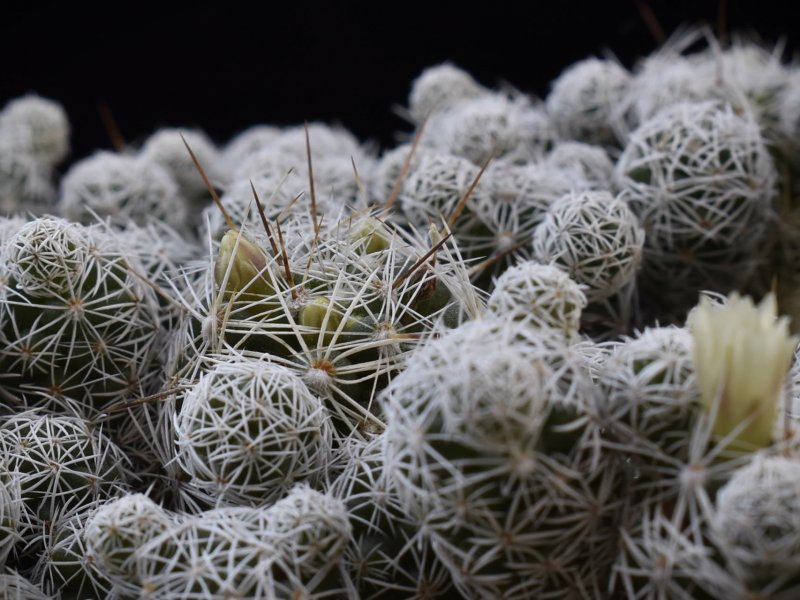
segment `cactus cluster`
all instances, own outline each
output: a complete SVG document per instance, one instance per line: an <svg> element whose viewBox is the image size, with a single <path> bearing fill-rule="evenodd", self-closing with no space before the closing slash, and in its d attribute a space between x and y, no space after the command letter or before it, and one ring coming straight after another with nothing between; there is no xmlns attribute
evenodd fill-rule
<svg viewBox="0 0 800 600"><path fill-rule="evenodd" d="M0 547L0 598L542 598L794 598L800 594L800 363L797 359L800 206L797 67L748 38L724 43L700 28L681 32L630 70L611 59L588 58L563 70L545 99L486 85L452 63L431 66L412 82L405 112L411 131L397 146L379 151L341 127L315 122L301 126L255 125L219 146L200 130L170 128L157 131L139 145L76 159L60 179L56 169L68 152L69 123L57 102L33 96L12 100L0 111Z"/></svg>
<svg viewBox="0 0 800 600"><path fill-rule="evenodd" d="M9 100L0 112L0 211L4 214L19 212L30 214L43 214L53 210L57 195L55 186L56 168L68 155L70 128L66 113L59 103L33 94Z"/></svg>

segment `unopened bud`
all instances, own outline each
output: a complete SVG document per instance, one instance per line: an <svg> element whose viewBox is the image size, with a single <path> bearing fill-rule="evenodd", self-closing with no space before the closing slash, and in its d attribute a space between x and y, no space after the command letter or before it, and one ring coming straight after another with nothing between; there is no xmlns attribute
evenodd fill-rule
<svg viewBox="0 0 800 600"><path fill-rule="evenodd" d="M351 239L356 242L363 240L365 253L374 253L389 248L391 236L383 223L379 220L373 217L363 217L353 222L349 231Z"/></svg>
<svg viewBox="0 0 800 600"><path fill-rule="evenodd" d="M225 285L225 291L262 297L273 294L274 290L268 279L266 268L268 257L263 251L245 236L239 232L229 230L222 238L215 267L215 280L218 286Z"/></svg>
<svg viewBox="0 0 800 600"><path fill-rule="evenodd" d="M314 298L303 307L299 314L299 322L303 327L315 330L313 334L313 339L318 337L317 330L323 335L326 342L329 342L332 334L338 329L342 319L342 314L327 296L319 296Z"/></svg>

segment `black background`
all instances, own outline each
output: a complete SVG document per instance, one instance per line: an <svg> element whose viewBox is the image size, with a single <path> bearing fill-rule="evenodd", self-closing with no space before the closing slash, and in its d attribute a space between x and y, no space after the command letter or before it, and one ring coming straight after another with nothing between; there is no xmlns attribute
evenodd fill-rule
<svg viewBox="0 0 800 600"><path fill-rule="evenodd" d="M522 90L544 97L550 83L569 63L611 50L627 67L656 46L634 0L575 2L566 0L542 2L483 2L473 7L464 2L397 3L376 1L370 2L227 2L159 5L108 2L91 9L74 2L35 2L3 4L0 16L0 103L30 91L61 101L73 125L71 161L111 145L97 110L99 101L108 104L126 140L138 141L160 126L200 127L219 143L255 123L293 124L308 120L338 121L361 138L391 145L394 133L408 127L391 109L405 102L412 80L425 67L448 59L471 72L480 82L492 86L505 81ZM785 37L788 57L798 46L791 2L728 0L726 7L728 30L755 32L770 43ZM649 0L649 5L668 34L682 24L717 22L718 0L684 2Z"/></svg>

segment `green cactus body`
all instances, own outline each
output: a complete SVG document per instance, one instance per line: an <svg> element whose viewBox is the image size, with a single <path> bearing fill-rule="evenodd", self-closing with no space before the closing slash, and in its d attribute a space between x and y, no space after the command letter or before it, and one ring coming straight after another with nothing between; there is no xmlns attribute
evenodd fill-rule
<svg viewBox="0 0 800 600"><path fill-rule="evenodd" d="M771 203L777 192L777 173L752 112L736 109L729 103L708 101L679 103L653 115L632 133L616 167L614 182L640 220L646 234L641 282L659 305L670 304L691 307L700 289L727 292L745 285L765 258L768 227L771 217Z"/></svg>
<svg viewBox="0 0 800 600"><path fill-rule="evenodd" d="M261 597L303 597L313 594L336 596L345 592L336 573L341 554L350 537L349 524L341 502L299 485L285 498L268 509L256 508L237 508L215 509L182 520L138 548L136 552L136 570L143 592L158 597L177 597L194 595Z"/></svg>
<svg viewBox="0 0 800 600"><path fill-rule="evenodd" d="M66 510L54 517L53 521L44 533L44 549L34 569L34 578L47 592L62 598L91 599L101 600L113 596L114 585L98 568L95 555L88 547L83 534L87 520L100 503L96 502L88 505Z"/></svg>
<svg viewBox="0 0 800 600"><path fill-rule="evenodd" d="M581 360L554 330L541 331L509 318L486 319L462 325L414 354L407 370L393 380L384 396L387 423L385 453L387 475L406 514L425 524L437 556L448 566L457 588L467 596L538 597L577 585L596 590L613 559L612 525L619 506L612 493L620 486L614 465L600 461L592 386ZM480 338L480 352L472 344Z"/></svg>
<svg viewBox="0 0 800 600"><path fill-rule="evenodd" d="M284 495L295 482L316 480L322 477L330 461L332 431L328 414L322 403L293 372L281 366L243 358L218 365L201 377L199 382L186 395L178 415L177 434L178 462L186 473L192 477L192 483L218 496L221 501L239 505L266 505Z"/></svg>
<svg viewBox="0 0 800 600"><path fill-rule="evenodd" d="M13 416L0 425L0 444L3 450L6 479L14 478L20 487L20 494L26 510L44 521L65 505L74 507L97 499L117 494L126 489L125 460L121 451L102 433L91 430L80 418L42 413L32 411Z"/></svg>
<svg viewBox="0 0 800 600"><path fill-rule="evenodd" d="M130 260L113 239L99 232L60 220L40 219L23 226L7 243L3 271L5 282L0 300L0 334L4 348L0 352L0 364L20 389L40 390L55 396L67 396L79 402L89 415L106 405L139 393L153 354L159 328L157 302L152 291L129 271Z"/></svg>
<svg viewBox="0 0 800 600"><path fill-rule="evenodd" d="M353 537L344 553L344 563L354 586L362 598L385 599L414 597L425 598L454 598L457 594L447 568L437 557L431 545L431 540L417 528L415 521L407 516L386 474L383 451L384 434L367 442L353 441L346 451L348 458L344 470L331 485L331 493L342 500L346 505L353 533Z"/></svg>
<svg viewBox="0 0 800 600"><path fill-rule="evenodd" d="M276 292L249 300L234 293L229 302L217 299L216 285L206 282L204 304L191 312L208 311L206 326L188 318L179 343L181 347L173 371L179 377L204 370L202 358L213 353L237 352L256 359L268 354L269 360L288 367L303 378L314 392L324 397L338 428L345 434L364 426L381 427L373 399L391 375L401 369L406 354L424 332L432 329L443 316L452 323L478 311L480 303L470 285L462 263L444 248L426 264L418 263L428 248L387 224L367 221L368 235L348 221L327 227L311 240L295 240L291 221L286 226L287 259L261 251L259 256L267 258L264 266L255 270ZM194 358L182 364L186 357L187 338L189 347L198 348ZM380 230L380 243L369 237Z"/></svg>

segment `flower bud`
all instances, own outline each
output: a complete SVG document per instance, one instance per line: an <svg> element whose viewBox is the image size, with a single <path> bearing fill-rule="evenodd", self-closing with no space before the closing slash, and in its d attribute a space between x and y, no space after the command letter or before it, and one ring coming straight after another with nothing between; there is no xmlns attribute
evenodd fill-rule
<svg viewBox="0 0 800 600"><path fill-rule="evenodd" d="M299 324L306 328L316 330L312 333L310 333L305 337L310 338L317 339L318 335L317 330L323 335L326 343L330 343L332 335L338 328L341 322L342 316L341 310L326 296L319 296L314 298L302 308L299 314Z"/></svg>
<svg viewBox="0 0 800 600"><path fill-rule="evenodd" d="M382 222L374 217L364 217L355 221L351 226L349 232L351 239L355 242L363 241L364 252L368 254L374 253L389 248L390 244L390 234Z"/></svg>
<svg viewBox="0 0 800 600"><path fill-rule="evenodd" d="M267 255L243 234L229 229L222 238L215 267L215 282L222 287L224 282L226 292L245 294L263 297L273 294L274 290L266 275Z"/></svg>

